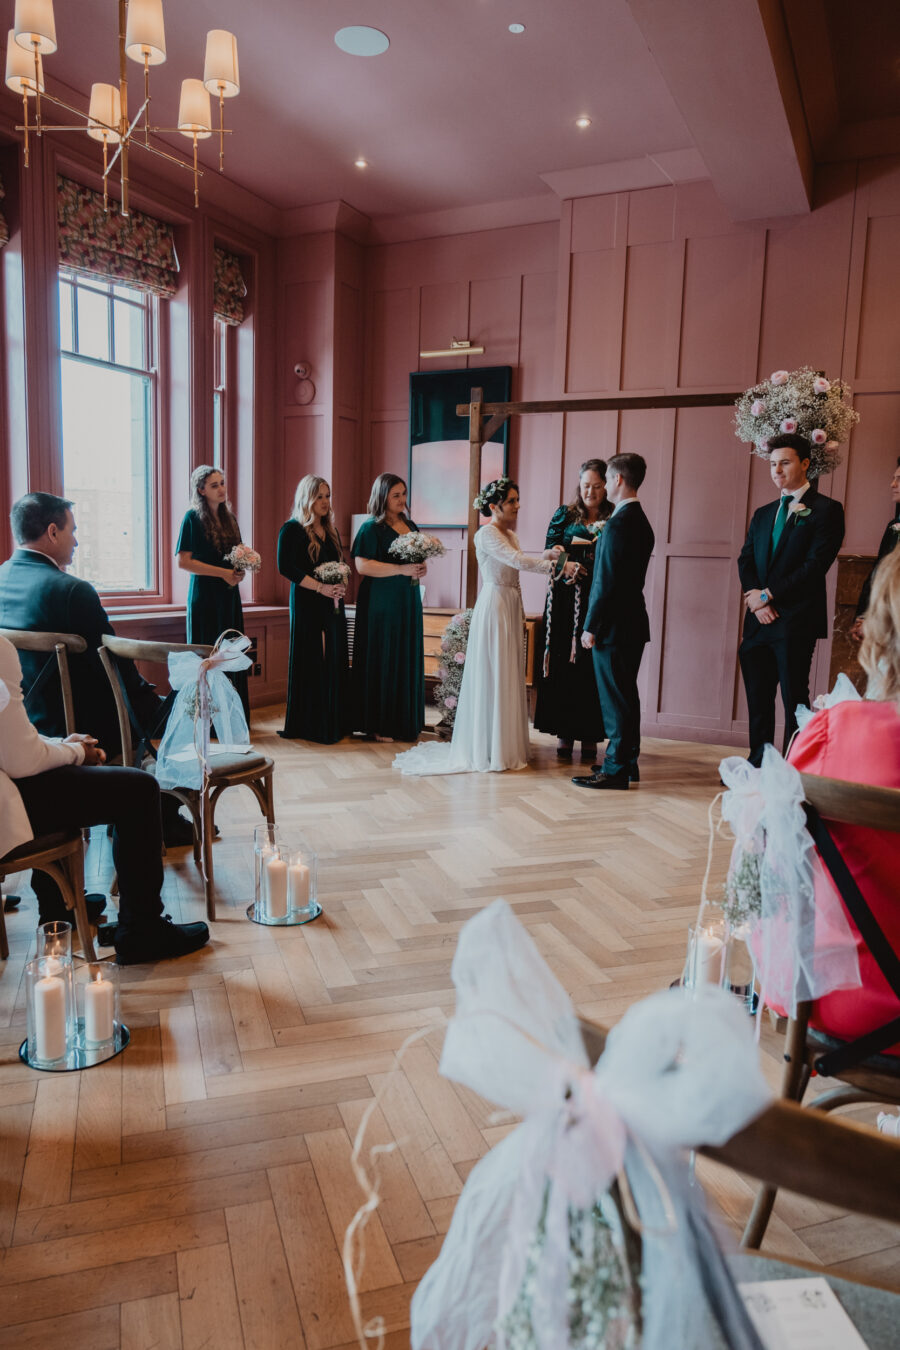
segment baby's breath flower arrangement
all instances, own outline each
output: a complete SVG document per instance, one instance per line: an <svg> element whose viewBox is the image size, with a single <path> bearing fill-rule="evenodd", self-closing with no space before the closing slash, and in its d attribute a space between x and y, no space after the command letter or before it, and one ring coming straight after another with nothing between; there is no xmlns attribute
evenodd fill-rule
<svg viewBox="0 0 900 1350"><path fill-rule="evenodd" d="M859 415L845 400L851 393L849 386L840 380L830 381L820 372L806 366L792 372L777 370L766 380L746 391L735 403L735 432L739 440L751 445L753 454L768 459L770 439L781 433L798 433L810 443L811 453L808 477L813 479L831 471L840 463L838 447L848 436Z"/></svg>
<svg viewBox="0 0 900 1350"><path fill-rule="evenodd" d="M318 565L314 570L313 576L324 585L335 585L348 586L351 574L350 567L345 563L338 561L328 561ZM335 611L339 608L340 600L335 596L334 601Z"/></svg>
<svg viewBox="0 0 900 1350"><path fill-rule="evenodd" d="M441 713L441 731L450 731L454 723L463 676L472 609L468 609L453 616L444 630L441 641L441 656L438 672L439 682L435 691L436 703Z"/></svg>
<svg viewBox="0 0 900 1350"><path fill-rule="evenodd" d="M761 883L761 873L762 853L743 851L737 861L731 868L723 887L724 893L722 908L732 930L737 930L761 916L762 908Z"/></svg>
<svg viewBox="0 0 900 1350"><path fill-rule="evenodd" d="M434 536L418 531L410 531L394 540L388 550L389 555L400 564L422 563L433 557L442 556L446 551L442 542ZM410 577L412 586L419 586L419 581L414 577Z"/></svg>

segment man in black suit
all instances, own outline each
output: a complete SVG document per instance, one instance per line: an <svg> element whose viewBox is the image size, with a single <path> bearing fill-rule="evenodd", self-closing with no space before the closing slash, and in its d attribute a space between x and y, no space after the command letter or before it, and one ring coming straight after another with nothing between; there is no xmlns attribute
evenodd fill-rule
<svg viewBox="0 0 900 1350"><path fill-rule="evenodd" d="M602 765L595 765L592 777L576 777L571 781L581 788L627 790L630 782L639 780L638 761L640 750L640 703L637 680L644 648L649 639L649 623L643 592L646 573L655 542L652 528L636 496L646 474L646 462L639 454L625 453L609 459L606 476L607 498L615 504L613 513L601 530L581 645L593 651L594 668L608 744Z"/></svg>
<svg viewBox="0 0 900 1350"><path fill-rule="evenodd" d="M781 497L755 511L737 564L747 610L739 656L749 712L750 763L761 765L764 747L774 741L776 692L780 684L785 713L784 752L796 728L795 710L798 705L809 706L809 677L816 640L828 634L825 577L836 557L844 536L844 512L840 503L821 494L807 476L810 462L810 444L798 434L782 434L769 441L770 472Z"/></svg>
<svg viewBox="0 0 900 1350"><path fill-rule="evenodd" d="M873 578L880 562L900 544L900 458L897 459L897 467L891 479L891 492L894 505L894 516L886 527L879 548L875 563L862 587L855 615L855 621L850 634L855 640L861 640L863 635L863 621L869 605Z"/></svg>

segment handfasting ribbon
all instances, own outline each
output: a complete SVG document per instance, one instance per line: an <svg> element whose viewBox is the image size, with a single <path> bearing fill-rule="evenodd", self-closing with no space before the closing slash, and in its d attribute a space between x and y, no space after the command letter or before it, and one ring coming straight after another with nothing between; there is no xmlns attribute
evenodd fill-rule
<svg viewBox="0 0 900 1350"><path fill-rule="evenodd" d="M193 709L194 743L202 769L202 792L206 793L210 775L209 759L211 715L209 701L208 673L212 670L227 672L247 669L252 663L246 653L252 643L250 638L234 629L227 629L218 637L209 656L202 658L195 652L170 653L168 664L170 685L179 690L185 685L196 681L197 695ZM205 813L201 811L201 869L206 881L205 854Z"/></svg>

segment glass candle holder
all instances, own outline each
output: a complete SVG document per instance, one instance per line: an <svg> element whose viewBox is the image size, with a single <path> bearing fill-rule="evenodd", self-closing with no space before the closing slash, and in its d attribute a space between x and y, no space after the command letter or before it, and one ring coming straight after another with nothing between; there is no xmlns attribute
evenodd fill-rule
<svg viewBox="0 0 900 1350"><path fill-rule="evenodd" d="M51 921L38 926L36 935L37 949L37 958L51 957L72 964L72 924L66 921Z"/></svg>
<svg viewBox="0 0 900 1350"><path fill-rule="evenodd" d="M319 910L317 899L317 856L315 852L304 846L291 851L288 860L288 903L292 915L311 915Z"/></svg>
<svg viewBox="0 0 900 1350"><path fill-rule="evenodd" d="M277 854L281 843L281 834L278 826L266 822L254 828L254 911L256 916L260 916L264 911L266 902L266 862Z"/></svg>
<svg viewBox="0 0 900 1350"><path fill-rule="evenodd" d="M706 985L729 987L729 962L730 934L725 918L707 917L701 923L692 925L689 929L687 961L683 981L685 988L698 989Z"/></svg>
<svg viewBox="0 0 900 1350"><path fill-rule="evenodd" d="M83 1044L86 1050L91 1050L114 1046L121 1023L119 980L117 966L104 963L89 963L79 969L79 979L76 983L76 998Z"/></svg>
<svg viewBox="0 0 900 1350"><path fill-rule="evenodd" d="M27 1032L27 1060L37 1067L52 1066L67 1060L76 1038L75 1006L72 963L51 955L36 958L25 966L25 985Z"/></svg>

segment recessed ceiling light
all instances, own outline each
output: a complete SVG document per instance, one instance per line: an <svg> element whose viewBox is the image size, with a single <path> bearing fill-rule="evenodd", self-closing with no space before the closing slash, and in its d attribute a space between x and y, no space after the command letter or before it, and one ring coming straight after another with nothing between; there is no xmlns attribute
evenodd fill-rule
<svg viewBox="0 0 900 1350"><path fill-rule="evenodd" d="M591 118L587 116L579 116L575 121L575 125L580 129L585 129L591 126L592 122Z"/></svg>
<svg viewBox="0 0 900 1350"><path fill-rule="evenodd" d="M368 162L364 157L360 156L354 160L354 165L359 169L365 169L369 167Z"/></svg>
<svg viewBox="0 0 900 1350"><path fill-rule="evenodd" d="M348 26L337 31L334 38L335 44L346 53L359 56L372 56L380 54L388 50L390 43L388 36L380 30L366 26Z"/></svg>
<svg viewBox="0 0 900 1350"><path fill-rule="evenodd" d="M513 34L522 34L525 30L525 25L520 23L513 23L508 26L508 31Z"/></svg>

